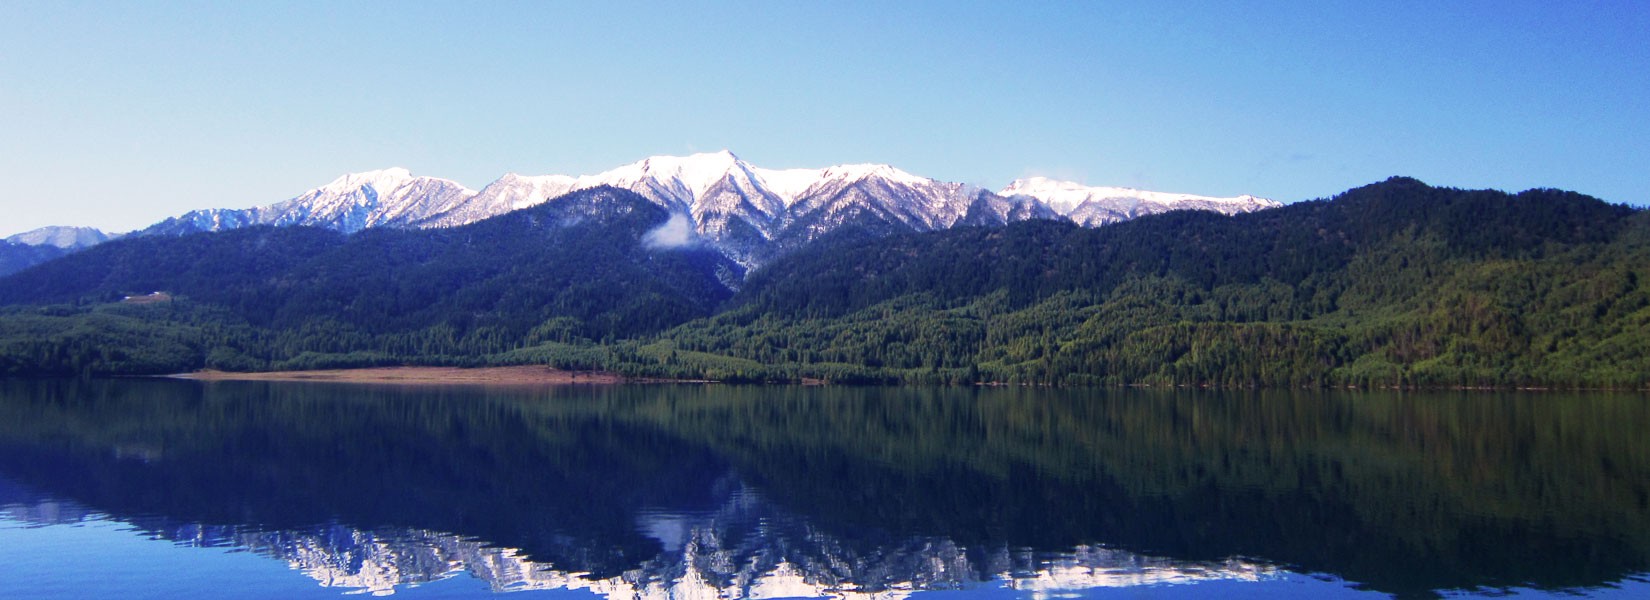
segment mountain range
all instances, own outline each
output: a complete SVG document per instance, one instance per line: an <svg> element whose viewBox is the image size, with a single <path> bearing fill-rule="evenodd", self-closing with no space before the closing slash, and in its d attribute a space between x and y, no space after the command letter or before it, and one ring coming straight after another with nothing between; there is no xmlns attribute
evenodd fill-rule
<svg viewBox="0 0 1650 600"><path fill-rule="evenodd" d="M701 222L638 192L605 184L466 225L422 228L370 227L350 235L318 227L254 226L196 235L145 235L109 242L0 279L0 374L168 374L192 369L277 370L383 365L537 365L617 371L630 375L737 381L785 381L1290 386L1514 386L1639 388L1650 385L1650 339L1640 334L1650 319L1650 213L1569 192L1460 190L1394 177L1326 199L1230 216L1204 210L1173 211L1098 228L1049 219L928 231L852 202L860 182L824 195L854 206L790 228L818 227L816 240L785 249L751 227L747 232L779 255L751 270L697 232ZM1074 193L1048 205L1075 212L1091 200Z"/></svg>
<svg viewBox="0 0 1650 600"><path fill-rule="evenodd" d="M235 229L255 225L307 225L351 233L372 228L434 228L458 226L544 203L575 191L607 186L630 190L690 222L677 241L707 244L749 269L823 236L843 228L859 228L876 234L941 230L963 225L998 225L1031 219L1046 219L1095 226L1176 210L1193 209L1235 214L1279 206L1278 202L1252 196L1221 198L1110 187L1092 187L1038 177L1018 180L995 192L965 184L939 181L880 164L847 164L818 169L764 169L725 151L684 156L656 156L590 176L508 174L476 191L448 179L413 175L407 169L395 168L349 174L285 201L246 209L213 208L190 211L127 235L174 235ZM72 252L115 237L90 228L52 227L7 237L13 245L50 245Z"/></svg>

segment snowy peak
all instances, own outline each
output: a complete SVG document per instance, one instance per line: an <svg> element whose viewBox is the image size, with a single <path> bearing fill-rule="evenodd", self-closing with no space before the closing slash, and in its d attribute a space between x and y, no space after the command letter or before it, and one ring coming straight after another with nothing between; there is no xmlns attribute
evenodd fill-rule
<svg viewBox="0 0 1650 600"><path fill-rule="evenodd" d="M817 169L794 169L776 170L755 168L751 170L774 195L782 199L787 207L816 192L817 187L832 184L849 184L869 178L874 178L905 185L926 185L936 183L931 179L916 176L885 164L846 164Z"/></svg>
<svg viewBox="0 0 1650 600"><path fill-rule="evenodd" d="M311 191L311 193L331 193L340 194L370 189L381 195L387 192L392 191L414 177L406 168L394 167L392 168L343 175L326 185Z"/></svg>
<svg viewBox="0 0 1650 600"><path fill-rule="evenodd" d="M477 193L451 180L430 177L415 177L406 169L398 167L343 175L324 186L309 191L287 202L299 202L320 207L348 203L379 206L390 212L403 212L411 204L429 204L425 197L430 195L471 197Z"/></svg>
<svg viewBox="0 0 1650 600"><path fill-rule="evenodd" d="M409 226L452 210L477 193L450 180L428 177L415 177L405 168L385 169L344 175L327 184L287 201L259 209L253 209L255 224L324 226L349 233L376 226Z"/></svg>
<svg viewBox="0 0 1650 600"><path fill-rule="evenodd" d="M606 185L629 189L668 206L695 207L724 182L729 182L753 196L770 195L781 200L784 207L792 206L824 184L848 184L867 179L878 179L902 185L931 185L934 180L913 175L886 164L849 164L816 169L796 169L774 170L755 167L726 150L713 153L703 153L686 156L655 156L592 176L577 178L576 189Z"/></svg>
<svg viewBox="0 0 1650 600"><path fill-rule="evenodd" d="M851 222L875 228L879 225L921 231L949 228L963 219L976 200L979 190L962 184L943 182L914 175L885 164L847 164L811 171L812 180L800 194L788 201L787 227L794 231L806 231L800 236L805 242ZM804 173L793 171L786 174L798 188L805 177Z"/></svg>
<svg viewBox="0 0 1650 600"><path fill-rule="evenodd" d="M751 167L727 150L714 153L701 153L683 157L655 156L592 176L579 178L579 188L609 185L636 191L655 200L690 207L695 200L703 197L710 188L731 176L743 175L749 179Z"/></svg>

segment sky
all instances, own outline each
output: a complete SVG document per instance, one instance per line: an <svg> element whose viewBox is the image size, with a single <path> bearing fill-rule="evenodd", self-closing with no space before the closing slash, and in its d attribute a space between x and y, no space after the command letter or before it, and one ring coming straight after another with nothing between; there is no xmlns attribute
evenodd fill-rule
<svg viewBox="0 0 1650 600"><path fill-rule="evenodd" d="M1650 3L1521 1L1335 2L667 2L90 2L5 0L0 12L0 236L49 225L83 225L124 232L200 207L242 208L281 201L347 173L397 166L479 188L505 173L589 175L653 155L729 150L755 165L774 169L883 162L922 176L998 189L1017 177L1040 175L1086 183L1221 196L1252 194L1288 202L1323 197L1400 174L1443 186L1498 189L1563 188L1642 207L1650 198Z"/></svg>

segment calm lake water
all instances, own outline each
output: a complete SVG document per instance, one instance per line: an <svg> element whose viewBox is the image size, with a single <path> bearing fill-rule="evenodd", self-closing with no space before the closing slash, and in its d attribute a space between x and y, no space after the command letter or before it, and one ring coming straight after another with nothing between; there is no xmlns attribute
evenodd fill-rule
<svg viewBox="0 0 1650 600"><path fill-rule="evenodd" d="M1451 394L633 386L528 389L231 382L0 380L0 598L153 597L303 598L358 593L404 597L603 597L614 600L815 597L863 598L1420 597L1480 595L1650 598L1650 399L1638 394Z"/></svg>

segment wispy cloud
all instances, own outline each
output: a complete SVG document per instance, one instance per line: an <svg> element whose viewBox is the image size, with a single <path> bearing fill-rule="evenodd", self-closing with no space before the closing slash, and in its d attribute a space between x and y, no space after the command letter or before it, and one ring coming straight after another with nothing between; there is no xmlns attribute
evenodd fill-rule
<svg viewBox="0 0 1650 600"><path fill-rule="evenodd" d="M696 244L698 241L693 222L687 215L679 213L673 213L665 223L644 235L642 240L645 245L651 248L676 248Z"/></svg>

